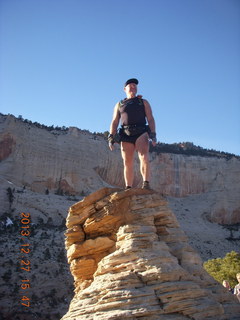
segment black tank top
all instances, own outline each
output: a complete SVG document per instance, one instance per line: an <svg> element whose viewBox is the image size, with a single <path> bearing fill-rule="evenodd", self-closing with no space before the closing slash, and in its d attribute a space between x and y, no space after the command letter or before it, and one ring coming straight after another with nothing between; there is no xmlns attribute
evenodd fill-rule
<svg viewBox="0 0 240 320"><path fill-rule="evenodd" d="M131 125L135 125L144 126L146 123L146 117L144 105L143 100L139 98L135 97L136 98L126 99L121 101L120 104L119 110L121 119L121 124L124 126Z"/></svg>

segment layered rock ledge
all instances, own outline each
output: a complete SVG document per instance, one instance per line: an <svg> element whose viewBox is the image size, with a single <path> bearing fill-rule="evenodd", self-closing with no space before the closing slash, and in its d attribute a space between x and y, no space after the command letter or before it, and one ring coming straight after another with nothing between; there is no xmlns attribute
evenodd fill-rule
<svg viewBox="0 0 240 320"><path fill-rule="evenodd" d="M103 188L70 207L67 219L66 246L68 260L75 285L75 295L70 305L69 310L62 320L80 320L91 319L95 320L118 319L183 320L188 319L203 320L230 320L239 319L240 305L233 295L229 293L218 283L206 273L202 266L202 260L190 245L175 216L169 208L166 200L160 195L151 190L133 189L125 191L111 188Z"/></svg>

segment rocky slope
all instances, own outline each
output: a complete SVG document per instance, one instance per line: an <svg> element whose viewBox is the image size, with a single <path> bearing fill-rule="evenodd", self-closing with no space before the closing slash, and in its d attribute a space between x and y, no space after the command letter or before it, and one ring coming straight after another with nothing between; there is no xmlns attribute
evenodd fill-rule
<svg viewBox="0 0 240 320"><path fill-rule="evenodd" d="M93 193L82 201L71 206L67 220L66 244L68 261L75 281L75 295L72 301L68 312L61 320L73 320L139 319L158 320L165 319L180 320L187 319L200 320L207 319L230 320L239 319L240 305L236 297L226 291L224 287L216 282L204 271L200 257L189 244L186 236L182 230L164 198L156 193L140 189L121 191L106 188Z"/></svg>
<svg viewBox="0 0 240 320"><path fill-rule="evenodd" d="M104 138L72 127L65 131L50 131L40 128L36 125L26 123L11 116L0 116L0 175L6 178L19 186L29 187L33 191L43 193L47 190L54 192L73 194L86 194L105 186L123 186L122 162L119 148L111 153ZM210 202L210 220L224 224L234 224L240 222L240 159L233 157L231 159L212 157L191 156L171 154L157 154L151 152L152 188L160 193L174 197L182 197L193 194L205 194ZM139 164L136 160L135 171L135 186L139 186L141 182L138 168Z"/></svg>
<svg viewBox="0 0 240 320"><path fill-rule="evenodd" d="M0 319L40 320L44 319L57 320L66 312L73 293L73 280L68 268L64 245L65 221L69 207L85 196L103 187L123 186L122 167L119 148L112 152L108 150L106 140L102 137L74 128L67 130L49 130L13 117L0 115L0 244L1 265L0 270L0 298L1 302ZM233 156L230 160L224 159L168 154L151 153L151 162L153 177L152 186L158 191L166 195L171 209L177 217L182 229L188 235L190 244L201 256L204 260L223 256L232 250L239 251L240 238L238 225L221 226L216 222L233 223L239 222L238 210L239 206L239 159ZM22 226L20 216L22 212L28 212L31 217L29 242L31 253L21 256ZM31 307L26 310L21 304L21 297L30 295ZM31 269L28 273L23 271L21 263L22 258L31 262ZM31 288L25 292L21 287L21 279L31 280ZM141 183L138 173L138 164L136 161L136 185Z"/></svg>

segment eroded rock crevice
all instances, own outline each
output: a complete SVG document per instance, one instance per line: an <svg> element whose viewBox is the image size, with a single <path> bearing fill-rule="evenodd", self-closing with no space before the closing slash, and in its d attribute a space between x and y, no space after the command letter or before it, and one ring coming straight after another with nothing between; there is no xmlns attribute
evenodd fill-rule
<svg viewBox="0 0 240 320"><path fill-rule="evenodd" d="M90 195L70 208L67 220L66 245L68 259L75 283L75 296L67 313L61 320L108 319L170 319L174 320L191 319L199 320L206 319L235 320L240 311L240 304L219 284L204 271L200 257L189 244L186 235L181 229L175 216L168 206L166 199L153 191L138 189L132 189L124 191L118 189L104 188Z"/></svg>

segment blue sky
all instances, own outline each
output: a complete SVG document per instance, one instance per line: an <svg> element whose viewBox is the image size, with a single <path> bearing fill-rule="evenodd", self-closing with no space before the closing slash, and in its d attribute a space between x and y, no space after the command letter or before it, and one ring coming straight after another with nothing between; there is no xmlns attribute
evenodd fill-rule
<svg viewBox="0 0 240 320"><path fill-rule="evenodd" d="M156 122L158 140L165 143L184 142L188 141L205 148L234 153L240 155L240 0L38 0L0 0L0 113L8 113L47 125L72 126L98 132L109 130L113 109L116 102L124 97L123 84L128 78L135 77L139 79L139 92L151 104Z"/></svg>

